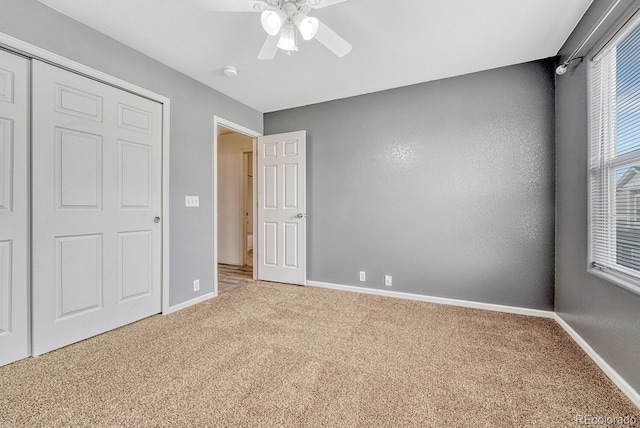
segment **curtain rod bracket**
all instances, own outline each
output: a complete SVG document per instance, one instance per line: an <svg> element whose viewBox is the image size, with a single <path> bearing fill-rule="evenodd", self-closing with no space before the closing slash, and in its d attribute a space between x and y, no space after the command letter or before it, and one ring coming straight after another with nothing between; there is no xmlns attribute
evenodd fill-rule
<svg viewBox="0 0 640 428"><path fill-rule="evenodd" d="M576 57L571 59L564 62L555 69L555 71L557 75L561 75L565 74L568 68L568 67L573 61L580 60L580 63L582 63L584 58L584 56L579 56L581 57Z"/></svg>
<svg viewBox="0 0 640 428"><path fill-rule="evenodd" d="M569 56L570 57L555 69L557 75L562 75L566 73L569 64L576 59L581 58L576 56L579 52L586 44L597 31L600 27L613 11L622 0L617 0L607 11L597 24L583 41L573 53Z"/></svg>

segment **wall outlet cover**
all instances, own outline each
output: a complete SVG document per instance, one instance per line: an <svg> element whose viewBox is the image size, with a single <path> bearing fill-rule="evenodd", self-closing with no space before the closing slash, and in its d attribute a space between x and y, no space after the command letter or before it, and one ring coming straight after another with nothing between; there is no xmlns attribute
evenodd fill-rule
<svg viewBox="0 0 640 428"><path fill-rule="evenodd" d="M194 291L199 291L200 287L200 284L199 279L193 281L193 285Z"/></svg>
<svg viewBox="0 0 640 428"><path fill-rule="evenodd" d="M385 275L384 279L385 281L385 286L392 286L392 276L390 275Z"/></svg>

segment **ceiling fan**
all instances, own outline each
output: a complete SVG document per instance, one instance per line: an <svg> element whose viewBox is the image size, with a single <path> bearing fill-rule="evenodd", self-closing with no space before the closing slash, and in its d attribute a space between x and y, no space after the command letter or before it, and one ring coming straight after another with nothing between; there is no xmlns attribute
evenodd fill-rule
<svg viewBox="0 0 640 428"><path fill-rule="evenodd" d="M307 16L312 10L330 6L347 0L193 0L195 4L205 10L219 12L248 12L261 13L261 24L268 35L258 55L258 59L265 60L270 60L274 58L279 48L286 51L290 54L298 50L296 28L304 40L316 39L340 58L352 51L352 46L339 35L316 18Z"/></svg>

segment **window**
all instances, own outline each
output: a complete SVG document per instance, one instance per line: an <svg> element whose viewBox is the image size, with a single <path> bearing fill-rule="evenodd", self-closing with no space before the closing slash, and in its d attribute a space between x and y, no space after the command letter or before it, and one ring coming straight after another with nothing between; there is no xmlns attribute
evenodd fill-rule
<svg viewBox="0 0 640 428"><path fill-rule="evenodd" d="M630 203L632 207L632 216L633 216L632 220L634 223L633 227L639 227L640 225L636 224L636 223L640 222L640 189L634 188L631 192L631 198Z"/></svg>
<svg viewBox="0 0 640 428"><path fill-rule="evenodd" d="M610 44L593 60L590 71L590 122L591 126L589 171L590 183L590 264L596 271L605 273L621 285L640 293L640 26L636 24L624 32L622 36Z"/></svg>

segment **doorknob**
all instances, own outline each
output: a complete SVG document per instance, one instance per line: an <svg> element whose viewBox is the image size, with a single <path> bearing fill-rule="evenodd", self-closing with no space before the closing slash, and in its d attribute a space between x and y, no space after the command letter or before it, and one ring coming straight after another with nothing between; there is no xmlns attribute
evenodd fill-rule
<svg viewBox="0 0 640 428"><path fill-rule="evenodd" d="M296 218L302 218L306 217L306 214L300 213L299 212L296 216Z"/></svg>
<svg viewBox="0 0 640 428"><path fill-rule="evenodd" d="M156 216L153 221L155 222L153 223L159 223L160 221L160 217Z"/></svg>

